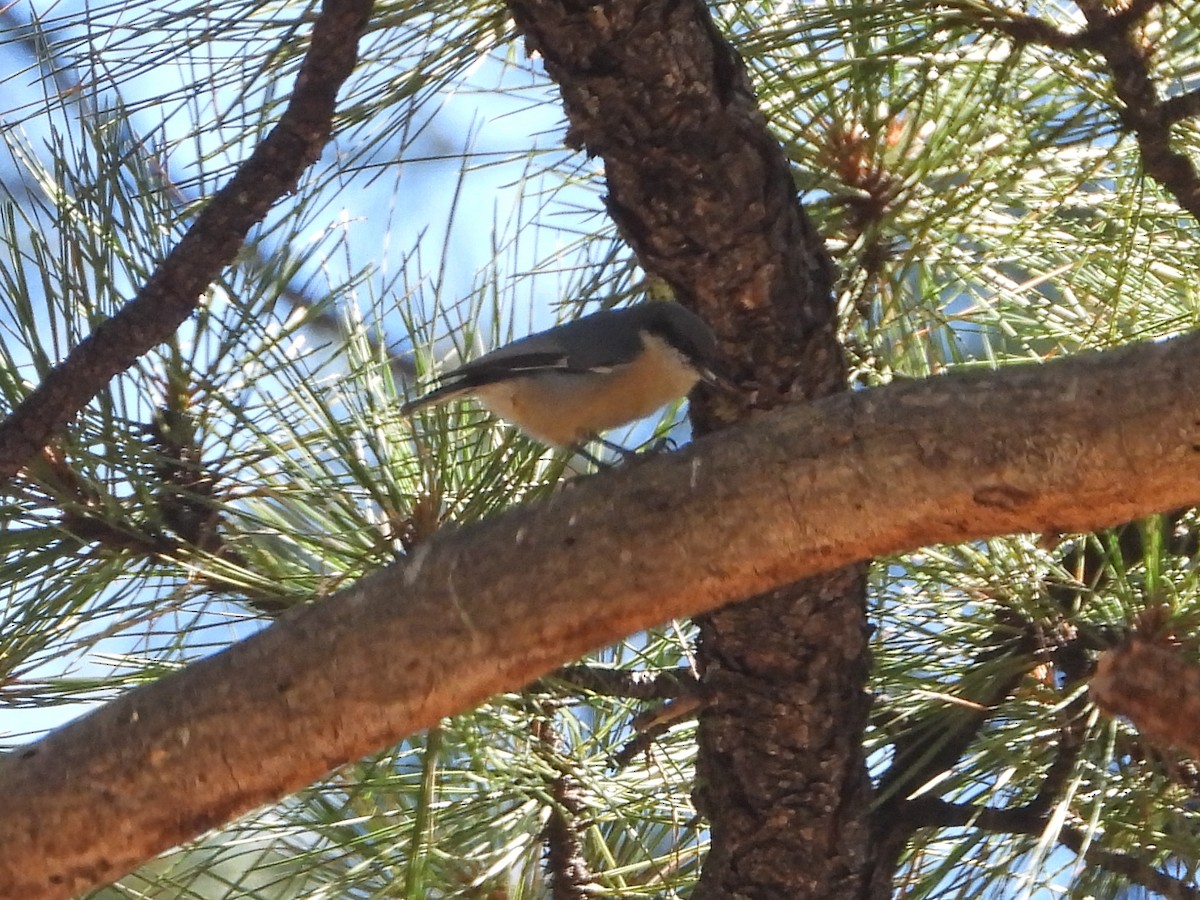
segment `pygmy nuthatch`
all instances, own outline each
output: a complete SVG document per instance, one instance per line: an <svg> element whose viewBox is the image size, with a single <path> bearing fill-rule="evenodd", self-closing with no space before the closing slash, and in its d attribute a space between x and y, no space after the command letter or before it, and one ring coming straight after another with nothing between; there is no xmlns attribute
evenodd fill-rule
<svg viewBox="0 0 1200 900"><path fill-rule="evenodd" d="M604 431L640 419L689 392L698 380L718 381L714 368L718 350L713 332L699 317L674 302L650 301L633 307L601 311L514 341L442 375L439 386L400 408L404 415L459 397L473 396L497 416L512 423L537 440L556 447L576 447Z"/></svg>

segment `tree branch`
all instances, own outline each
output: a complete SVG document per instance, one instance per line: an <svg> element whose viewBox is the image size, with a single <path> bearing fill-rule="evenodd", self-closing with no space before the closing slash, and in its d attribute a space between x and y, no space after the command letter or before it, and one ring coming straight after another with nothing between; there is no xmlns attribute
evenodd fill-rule
<svg viewBox="0 0 1200 900"><path fill-rule="evenodd" d="M114 377L132 365L138 357L165 340L191 315L209 284L236 255L249 229L263 218L271 207L294 187L303 170L318 159L331 134L337 92L356 64L358 38L368 21L372 0L324 0L322 11L314 23L311 46L298 75L293 95L278 123L230 180L201 212L182 239L130 302L74 348L0 425L0 484L10 479Z"/></svg>
<svg viewBox="0 0 1200 900"><path fill-rule="evenodd" d="M872 877L873 896L887 896L905 849L914 832L922 826L920 817L912 814L908 794L935 779L958 763L1001 704L1021 682L1030 665L1012 667L1010 672L961 697L974 706L933 712L922 722L913 723L893 743L893 760L877 779L876 804L871 816L874 857ZM1008 656L1015 661L1025 657L1032 661L1035 648L1032 634L1027 631L1016 639L988 649L984 657Z"/></svg>
<svg viewBox="0 0 1200 900"><path fill-rule="evenodd" d="M1200 100L1194 91L1163 101L1150 74L1149 57L1153 49L1134 32L1149 13L1162 4L1162 0L1131 0L1117 5L1096 0L1075 0L1088 23L1081 32L1064 32L1040 18L999 8L983 10L973 4L960 4L961 11L944 20L947 27L966 27L1002 33L1021 44L1035 44L1066 51L1091 50L1103 57L1112 75L1115 92L1123 107L1118 114L1137 140L1145 171L1173 197L1180 207L1200 220L1200 176L1189 157L1171 147L1171 125L1200 111Z"/></svg>
<svg viewBox="0 0 1200 900"><path fill-rule="evenodd" d="M568 754L566 744L555 725L555 708L553 703L539 702L534 704L535 716L529 728L535 740L534 751L555 775L548 776L547 791L552 801L543 835L546 851L546 871L551 900L585 900L596 891L597 886L585 855L580 833L587 811L587 799L582 786L572 772L572 760Z"/></svg>
<svg viewBox="0 0 1200 900"><path fill-rule="evenodd" d="M1185 119L1200 115L1200 90L1192 90L1167 99L1163 103L1163 115L1169 123L1176 123Z"/></svg>
<svg viewBox="0 0 1200 900"><path fill-rule="evenodd" d="M605 667L598 665L575 664L562 667L551 673L546 680L552 687L554 682L564 683L577 689L609 697L649 700L666 700L676 698L697 690L698 680L688 667L666 670L649 670L631 671Z"/></svg>
<svg viewBox="0 0 1200 900"><path fill-rule="evenodd" d="M584 480L547 500L429 540L411 556L333 596L285 615L272 626L227 650L128 694L0 762L0 896L59 899L110 880L166 848L308 783L330 769L393 742L627 634L859 560L938 542L971 540L1016 531L1087 531L1200 501L1200 392L1193 374L1200 363L1200 334L991 373L965 373L848 394L782 410L636 467Z"/></svg>
<svg viewBox="0 0 1200 900"><path fill-rule="evenodd" d="M991 832L1039 836L1047 829L1048 820L1043 812L1030 806L1003 809L952 803L934 798L922 797L909 802L910 813L919 823L918 827L972 827ZM1081 853L1089 865L1105 869L1171 900L1200 900L1200 891L1187 882L1169 875L1129 854L1105 849L1094 842L1088 843L1084 831L1065 825L1057 835L1058 842L1076 853Z"/></svg>
<svg viewBox="0 0 1200 900"><path fill-rule="evenodd" d="M965 694L961 699L975 708L963 707L912 728L893 743L894 758L878 779L878 794L888 803L901 801L898 793L904 788L914 789L931 781L958 763L1002 702L1018 687L1032 665L1033 646L1030 636L1024 636L1001 650L1002 655L1016 661L1027 657L1030 661L1025 665L1012 667L1008 674L983 686L981 691ZM878 811L875 817L886 829L891 827L889 812ZM996 648L989 648L988 655L997 657Z"/></svg>
<svg viewBox="0 0 1200 900"><path fill-rule="evenodd" d="M635 717L631 722L634 736L628 741L613 755L612 762L613 769L621 769L627 766L641 753L648 753L654 742L667 733L678 723L697 716L703 708L704 702L698 692L662 704Z"/></svg>
<svg viewBox="0 0 1200 900"><path fill-rule="evenodd" d="M1020 44L1035 44L1058 50L1078 50L1086 45L1086 34L1082 32L1066 32L1039 17L1002 8L981 8L976 3L953 4L962 11L945 18L941 24L950 28L963 27L967 29L1002 33Z"/></svg>
<svg viewBox="0 0 1200 900"><path fill-rule="evenodd" d="M1161 0L1131 0L1125 8L1114 9L1101 0L1075 0L1087 21L1088 45L1103 57L1112 74L1114 89L1123 106L1122 119L1135 136L1146 172L1166 190L1185 211L1200 220L1200 177L1188 156L1171 147L1172 111L1161 101L1149 69L1150 48L1132 31Z"/></svg>

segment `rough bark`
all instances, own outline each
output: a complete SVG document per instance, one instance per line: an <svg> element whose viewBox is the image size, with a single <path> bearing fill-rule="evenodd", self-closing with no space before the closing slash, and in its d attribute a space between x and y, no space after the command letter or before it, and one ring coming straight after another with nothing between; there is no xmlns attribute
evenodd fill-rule
<svg viewBox="0 0 1200 900"><path fill-rule="evenodd" d="M864 605L865 568L848 567L721 610L700 619L704 684L709 705L701 720L696 802L708 813L713 836L696 898L850 898L864 896L870 869L870 789L861 748L869 704L865 686L868 664Z"/></svg>
<svg viewBox="0 0 1200 900"><path fill-rule="evenodd" d="M745 426L699 440L683 451L583 481L548 500L433 539L412 556L336 595L301 609L230 649L128 694L0 762L0 897L62 898L118 876L159 851L310 782L325 771L377 749L632 632L876 555L1017 531L1088 531L1200 501L1200 391L1193 376L1200 361L1200 334L1170 341L985 374L958 375L838 396L768 414ZM833 629L847 626L818 605L813 618Z"/></svg>
<svg viewBox="0 0 1200 900"><path fill-rule="evenodd" d="M702 434L797 397L812 399L843 388L845 375L831 293L832 267L821 241L799 205L786 158L768 129L743 66L700 2L625 0L580 5L569 0L508 0L516 21L560 88L570 124L567 142L603 158L610 214L646 270L666 280L680 298L712 323L745 393L741 405L705 397L693 406L693 420ZM857 567L777 589L755 600L701 619L700 663L707 702L701 715L696 802L711 824L712 847L696 897L827 897L859 894L866 872L869 788L859 748L866 721L865 569Z"/></svg>

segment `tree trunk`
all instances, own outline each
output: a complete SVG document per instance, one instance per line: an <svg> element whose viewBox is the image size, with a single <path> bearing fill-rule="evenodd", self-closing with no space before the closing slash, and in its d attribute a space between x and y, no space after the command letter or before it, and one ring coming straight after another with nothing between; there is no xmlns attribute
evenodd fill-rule
<svg viewBox="0 0 1200 900"><path fill-rule="evenodd" d="M740 59L716 29L703 3L624 0L578 7L562 0L509 0L517 23L560 87L571 126L567 143L604 158L610 213L647 271L666 280L681 300L701 313L716 329L734 374L745 390L740 403L709 395L694 399L693 418L699 432L713 430L795 399L813 399L844 388L845 369L836 333L831 260L797 200L787 160L767 127ZM696 802L711 825L712 845L697 897L848 897L861 895L867 854L869 787L860 750L866 715L865 567L856 566L772 592L702 619L699 653L707 706L701 714Z"/></svg>

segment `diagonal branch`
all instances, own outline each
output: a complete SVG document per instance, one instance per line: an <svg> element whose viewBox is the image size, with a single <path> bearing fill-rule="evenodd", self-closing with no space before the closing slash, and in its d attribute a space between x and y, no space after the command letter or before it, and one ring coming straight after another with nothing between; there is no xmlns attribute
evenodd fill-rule
<svg viewBox="0 0 1200 900"><path fill-rule="evenodd" d="M139 356L165 340L191 315L209 284L235 256L250 228L264 217L270 208L293 188L304 169L317 160L330 137L337 92L357 63L357 39L367 24L372 0L324 0L322 11L315 21L311 46L298 75L293 96L276 126L208 205L132 301L80 343L0 425L0 484L11 478L115 376L131 366Z"/></svg>
<svg viewBox="0 0 1200 900"><path fill-rule="evenodd" d="M1040 836L1050 824L1045 812L1030 805L1009 809L1002 809L955 803L924 796L909 802L910 811L921 827L958 828L971 827L991 832ZM1187 881L1172 876L1127 853L1105 849L1093 841L1089 842L1085 833L1078 828L1063 826L1056 837L1060 844L1076 853L1081 853L1088 864L1107 870L1170 900L1200 900L1200 890Z"/></svg>
<svg viewBox="0 0 1200 900"><path fill-rule="evenodd" d="M1049 22L1036 16L1007 9L986 7L981 9L977 4L954 4L961 11L946 17L941 24L951 28L960 27L1004 34L1019 44L1036 44L1058 50L1078 50L1086 45L1086 34L1076 32L1066 32Z"/></svg>
<svg viewBox="0 0 1200 900"><path fill-rule="evenodd" d="M1200 220L1200 176L1189 156L1171 147L1171 126L1176 114L1160 98L1158 90L1150 74L1149 49L1134 31L1147 13L1159 4L1159 0L1133 0L1123 8L1114 9L1101 0L1075 0L1087 21L1088 45L1103 57L1112 74L1114 90L1123 105L1122 120L1135 136L1146 172L1174 197L1179 206L1195 218Z"/></svg>
<svg viewBox="0 0 1200 900"><path fill-rule="evenodd" d="M1191 90L1167 99L1163 103L1163 114L1168 122L1175 123L1191 117L1200 116L1200 90Z"/></svg>
<svg viewBox="0 0 1200 900"><path fill-rule="evenodd" d="M878 793L886 803L901 802L903 798L897 795L902 788L914 789L931 781L958 763L1000 705L1019 685L1032 665L1034 647L1031 635L1027 634L1002 651L1002 657L1014 662L1006 675L991 682L981 691L961 697L974 707L956 710L951 720L940 719L901 737L894 742L894 760L878 779ZM876 818L888 826L888 814L880 814ZM994 658L999 655L993 647L987 652Z"/></svg>

